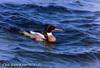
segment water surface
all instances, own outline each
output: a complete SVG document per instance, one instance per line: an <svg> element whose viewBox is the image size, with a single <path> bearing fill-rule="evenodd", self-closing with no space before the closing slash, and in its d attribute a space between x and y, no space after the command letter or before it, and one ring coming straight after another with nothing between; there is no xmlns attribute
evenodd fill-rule
<svg viewBox="0 0 100 68"><path fill-rule="evenodd" d="M1 44L0 51L0 59L1 67L5 68L2 65L2 63L12 63L30 64L28 63L36 64L40 64L40 66L36 66L36 68L81 68L98 68L100 67L99 63L100 65L99 53L100 49L100 10L97 8L100 8L98 5L99 5L100 1L98 0L96 0L94 3L94 0L86 0L76 1L72 0L68 1L64 0L54 0L48 1L50 0L45 1L29 0L30 1L22 0L21 1L21 2L14 0L6 0L0 2L0 46ZM53 32L53 33L57 38L57 42L53 44L50 45L53 47L48 47L43 44L44 43L34 41L30 39L19 34L10 32L5 29L11 28L9 26L9 25L16 26L14 27L20 28L26 30L39 30L43 29L43 25L49 23L47 24L51 24L64 29L64 32L56 31Z"/></svg>

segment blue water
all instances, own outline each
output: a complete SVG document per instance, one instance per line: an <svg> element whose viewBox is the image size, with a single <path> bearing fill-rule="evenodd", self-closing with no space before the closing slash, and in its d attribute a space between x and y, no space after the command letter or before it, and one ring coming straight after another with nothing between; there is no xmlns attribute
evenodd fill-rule
<svg viewBox="0 0 100 68"><path fill-rule="evenodd" d="M100 58L99 54L100 50L100 7L100 1L98 0L73 0L68 1L64 0L37 0L12 0L2 0L4 1L0 1L0 64L1 64L0 68L5 68L5 66L1 65L6 63L9 64L39 64L39 66L35 66L35 67L32 66L27 68L72 68L100 68ZM54 31L53 33L56 37L57 38L57 42L53 44L47 45L46 45L43 43L34 41L17 33L15 33L7 31L10 27L10 25L19 28L26 30L40 30L42 29L44 24L46 24L48 23L64 29L64 31L62 32L58 31ZM19 68L23 68L22 66Z"/></svg>

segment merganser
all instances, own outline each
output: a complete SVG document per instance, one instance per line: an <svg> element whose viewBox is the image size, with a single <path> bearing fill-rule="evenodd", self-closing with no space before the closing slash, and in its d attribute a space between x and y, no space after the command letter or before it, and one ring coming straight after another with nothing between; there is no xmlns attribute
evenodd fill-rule
<svg viewBox="0 0 100 68"><path fill-rule="evenodd" d="M51 43L54 42L56 42L56 38L52 33L53 30L63 30L61 29L49 24L46 24L44 29L45 31L41 33L40 32L30 31L21 31L19 32L30 38L37 41L47 41Z"/></svg>

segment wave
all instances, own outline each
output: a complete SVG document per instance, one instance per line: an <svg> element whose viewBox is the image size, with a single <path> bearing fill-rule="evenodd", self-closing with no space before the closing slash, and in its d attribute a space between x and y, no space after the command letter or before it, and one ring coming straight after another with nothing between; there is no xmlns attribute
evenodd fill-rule
<svg viewBox="0 0 100 68"><path fill-rule="evenodd" d="M98 5L99 1L100 0L95 1L95 2L92 0L86 0L76 1L72 0L68 1L64 0L44 0L46 1L40 0L20 0L22 1L16 0L4 0L6 1L1 1L0 8L0 46L1 44L0 51L0 62L5 62L14 63L18 62L22 63L27 62L25 63L33 62L31 63L44 61L46 63L47 63L47 66L51 66L50 64L53 64L57 66L57 62L59 64L65 63L65 68L67 63L71 63L69 64L73 66L70 68L74 68L75 64L76 64L76 68L81 68L83 67L82 64L86 65L90 65L90 67L91 68L92 64L96 63L94 67L95 68L96 64L98 66L99 55L100 49L100 28L100 10ZM65 30L63 31L65 32L59 32L55 31L53 32L54 34L57 38L57 42L54 44L52 44L49 46L44 45L44 43L37 42L27 38L23 36L16 33L11 32L7 31L9 28L14 27L26 30L42 30L44 24L48 24L46 23L51 24L60 27ZM44 59L40 57L45 57L45 59L43 60ZM89 68L89 66L88 66L84 68ZM62 67L58 67L56 68L60 68ZM45 61L47 60L48 60L47 62ZM48 61L49 61L51 62L49 63ZM56 58L56 62L55 60Z"/></svg>
<svg viewBox="0 0 100 68"><path fill-rule="evenodd" d="M99 0L97 0L95 2L92 0L83 0L79 1L75 0L77 1L73 0L68 1L64 0L54 0L56 1L50 0L51 1L47 0L46 1L40 0L36 1L38 0L27 0L29 1L25 0L20 0L22 1L14 0L3 0L5 1L0 1L0 3L4 3L13 4L32 4L40 6L46 6L44 7L52 5L53 6L60 6L66 8L68 8L70 11L70 9L73 10L78 10L85 11L83 10L88 11L94 11L92 12L96 11L100 11L99 9L100 7L99 8L100 4L99 5L100 2Z"/></svg>

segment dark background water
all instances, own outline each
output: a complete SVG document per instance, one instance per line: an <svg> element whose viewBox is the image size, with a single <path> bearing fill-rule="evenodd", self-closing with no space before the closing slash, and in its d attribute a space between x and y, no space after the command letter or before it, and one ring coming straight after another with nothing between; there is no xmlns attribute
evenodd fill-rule
<svg viewBox="0 0 100 68"><path fill-rule="evenodd" d="M4 63L27 64L38 64L40 65L35 67L38 68L100 68L100 57L99 53L100 49L100 6L99 8L100 1L98 0L79 0L81 1L76 0L72 0L68 1L64 0L44 0L46 1L40 0L28 0L30 1L24 0L19 0L21 1L13 0L6 0L0 2L0 62L1 64L0 68L4 68L5 67L1 65L4 64ZM47 47L42 43L34 41L23 36L19 34L10 32L5 29L10 29L10 25L19 28L27 30L40 30L42 29L44 24L48 24L47 23L60 27L64 29L64 32L59 32L57 31L53 32L54 34L57 38L57 42L53 44L52 45L51 43L52 47ZM29 68L36 68L34 67L26 67Z"/></svg>

